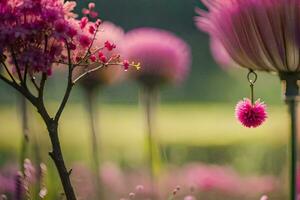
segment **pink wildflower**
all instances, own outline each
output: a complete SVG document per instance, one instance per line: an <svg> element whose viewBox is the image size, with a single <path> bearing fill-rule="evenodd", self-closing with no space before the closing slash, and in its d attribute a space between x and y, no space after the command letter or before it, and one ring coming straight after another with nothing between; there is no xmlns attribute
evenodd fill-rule
<svg viewBox="0 0 300 200"><path fill-rule="evenodd" d="M87 47L91 44L91 40L88 36L84 35L81 35L79 39L80 44L81 46L86 48Z"/></svg>
<svg viewBox="0 0 300 200"><path fill-rule="evenodd" d="M246 127L251 128L255 128L263 124L267 118L266 105L258 100L252 105L251 101L248 99L244 99L244 100L239 102L236 107L236 118Z"/></svg>
<svg viewBox="0 0 300 200"><path fill-rule="evenodd" d="M111 43L108 41L105 42L105 47L110 51L111 51L116 48L116 45Z"/></svg>

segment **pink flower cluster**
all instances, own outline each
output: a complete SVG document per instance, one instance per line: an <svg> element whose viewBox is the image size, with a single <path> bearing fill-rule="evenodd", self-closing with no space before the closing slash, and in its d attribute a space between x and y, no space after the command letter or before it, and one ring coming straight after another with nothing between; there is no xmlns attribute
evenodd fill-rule
<svg viewBox="0 0 300 200"><path fill-rule="evenodd" d="M98 14L94 9L96 4L90 3L89 8L82 11L86 15L80 19L76 19L77 15L73 11L77 2L65 2L62 0L0 0L0 14L1 18L0 25L0 54L1 62L9 62L13 67L12 71L18 73L19 77L23 74L29 73L32 75L40 72L52 75L52 68L54 64L70 64L70 60L74 64L84 64L92 62L108 63L114 60L114 58L104 58L100 51L105 48L110 51L114 49L116 45L106 40L105 46L96 46L94 42L101 34L101 20L96 19L92 22L90 19L96 18ZM71 60L67 59L71 56Z"/></svg>

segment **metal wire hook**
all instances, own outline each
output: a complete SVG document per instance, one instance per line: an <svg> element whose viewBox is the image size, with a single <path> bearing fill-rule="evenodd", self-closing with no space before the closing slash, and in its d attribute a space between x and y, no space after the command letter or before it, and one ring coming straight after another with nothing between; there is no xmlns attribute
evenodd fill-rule
<svg viewBox="0 0 300 200"><path fill-rule="evenodd" d="M257 74L252 70L250 70L247 76L247 78L250 84L251 92L250 97L252 105L254 105L255 101L254 103L254 84L257 80Z"/></svg>
<svg viewBox="0 0 300 200"><path fill-rule="evenodd" d="M257 74L252 70L250 70L247 76L247 78L250 84L254 84L257 80Z"/></svg>

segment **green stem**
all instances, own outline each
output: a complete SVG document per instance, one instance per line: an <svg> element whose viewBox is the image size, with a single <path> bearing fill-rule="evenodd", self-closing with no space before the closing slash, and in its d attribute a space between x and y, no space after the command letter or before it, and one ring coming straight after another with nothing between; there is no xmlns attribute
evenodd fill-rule
<svg viewBox="0 0 300 200"><path fill-rule="evenodd" d="M158 167L160 162L160 158L158 146L155 137L153 129L154 129L155 110L157 102L157 98L158 98L157 92L155 88L149 88L145 87L143 93L143 101L145 108L147 137L148 159L149 170L150 170L151 185L153 192L155 188L154 184L157 171L157 167Z"/></svg>
<svg viewBox="0 0 300 200"><path fill-rule="evenodd" d="M104 199L102 186L101 175L99 172L100 168L99 149L98 138L100 133L97 124L99 122L98 117L98 108L95 102L96 98L96 94L94 90L95 89L86 89L85 88L86 92L87 110L89 115L90 126L91 130L90 135L92 149L91 150L93 165L93 169L95 176L96 193L95 192L97 200L99 200Z"/></svg>
<svg viewBox="0 0 300 200"><path fill-rule="evenodd" d="M19 162L21 173L24 174L24 164L23 164L26 157L29 143L29 132L28 113L28 108L27 104L26 99L24 96L20 96L20 107L21 115L22 133L21 145L20 160Z"/></svg>

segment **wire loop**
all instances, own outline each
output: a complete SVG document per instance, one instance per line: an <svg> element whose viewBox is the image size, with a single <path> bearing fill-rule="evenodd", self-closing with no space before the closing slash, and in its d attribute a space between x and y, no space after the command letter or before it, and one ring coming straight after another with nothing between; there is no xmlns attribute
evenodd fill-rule
<svg viewBox="0 0 300 200"><path fill-rule="evenodd" d="M253 85L257 80L257 74L252 70L250 70L247 76L247 78L249 82L249 83Z"/></svg>

